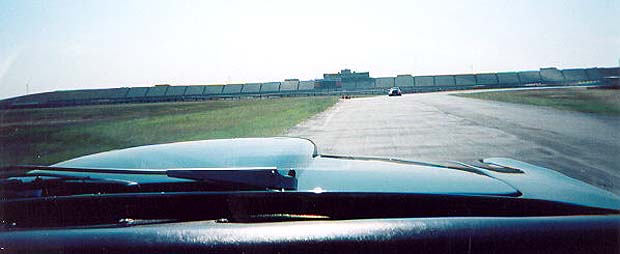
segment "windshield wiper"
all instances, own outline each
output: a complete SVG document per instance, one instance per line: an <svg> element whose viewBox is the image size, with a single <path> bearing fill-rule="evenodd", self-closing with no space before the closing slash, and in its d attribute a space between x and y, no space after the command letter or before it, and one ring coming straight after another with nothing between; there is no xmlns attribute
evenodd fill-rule
<svg viewBox="0 0 620 254"><path fill-rule="evenodd" d="M62 175L61 172L130 175L134 174L145 175L164 175L169 177L194 180L199 183L238 185L248 186L256 189L295 190L297 186L297 181L294 170L290 169L286 175L282 175L275 167L216 168L191 168L169 169L129 169L107 168L76 168L49 166L23 165L21 166L13 166L0 169L0 189L5 195L9 192L32 190L42 186L63 186L63 188L70 188L67 186L79 186L81 190L86 185L102 187L120 187L124 189L139 188L138 183L132 181L113 179L113 177L99 178L94 176L78 177ZM184 185L181 183L162 183L167 184ZM92 189L97 193L96 188L87 188Z"/></svg>
<svg viewBox="0 0 620 254"><path fill-rule="evenodd" d="M523 173L522 170L507 167L485 162L484 159L468 161L469 162L451 161L425 162L412 160L389 157L356 156L325 154L320 154L320 157L325 158L342 159L355 160L378 161L425 166L458 170L489 176L481 170L487 170L504 173Z"/></svg>
<svg viewBox="0 0 620 254"><path fill-rule="evenodd" d="M114 191L118 191L131 192L140 188L137 182L118 179L84 177L74 176L67 176L50 173L38 173L30 174L25 173L21 174L14 174L10 177L0 178L0 198L16 198L39 197L52 195L55 193L68 193L72 194L93 193L102 193Z"/></svg>

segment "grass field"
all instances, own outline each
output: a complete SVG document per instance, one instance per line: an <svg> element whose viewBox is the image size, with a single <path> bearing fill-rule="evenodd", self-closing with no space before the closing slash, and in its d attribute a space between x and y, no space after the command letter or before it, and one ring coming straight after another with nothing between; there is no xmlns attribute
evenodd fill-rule
<svg viewBox="0 0 620 254"><path fill-rule="evenodd" d="M615 115L620 115L620 90L604 89L570 88L564 89L521 90L509 91L503 91L454 94L457 96L506 102L551 107L564 110Z"/></svg>
<svg viewBox="0 0 620 254"><path fill-rule="evenodd" d="M129 104L40 109L8 110L0 111L0 166L11 164L49 164L82 155L103 151L140 145L182 141L222 138L274 136L283 134L286 130L307 118L324 110L339 100L334 97L298 97L288 98L254 100L214 101L185 103Z"/></svg>

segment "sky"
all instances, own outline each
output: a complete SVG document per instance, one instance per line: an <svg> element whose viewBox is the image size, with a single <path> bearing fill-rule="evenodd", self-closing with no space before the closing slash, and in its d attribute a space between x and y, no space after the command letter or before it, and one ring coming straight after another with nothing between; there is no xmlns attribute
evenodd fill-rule
<svg viewBox="0 0 620 254"><path fill-rule="evenodd" d="M268 0L260 1L163 1L159 0L139 1L62 1L0 0L0 99L45 91L93 88L148 86L156 84L188 85L280 81L289 78L308 80L321 78L323 73L333 73L345 68L357 71L369 71L372 77L393 76L400 74L447 74L526 70L536 70L542 67L562 68L619 66L620 60L620 0L596 0L446 1L328 1L319 0L305 1Z"/></svg>

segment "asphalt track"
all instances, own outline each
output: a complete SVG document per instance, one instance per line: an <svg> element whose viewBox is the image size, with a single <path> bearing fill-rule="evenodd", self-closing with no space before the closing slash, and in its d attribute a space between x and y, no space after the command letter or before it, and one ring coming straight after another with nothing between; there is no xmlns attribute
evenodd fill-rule
<svg viewBox="0 0 620 254"><path fill-rule="evenodd" d="M611 191L620 195L620 117L566 111L543 107L489 101L452 96L447 93L426 93L422 94L407 94L401 97L382 96L342 100L331 108L289 130L287 135L310 138L316 143L320 153L361 156L381 156L426 161L441 161L452 160L467 161L491 157L509 157L556 170L567 175Z"/></svg>

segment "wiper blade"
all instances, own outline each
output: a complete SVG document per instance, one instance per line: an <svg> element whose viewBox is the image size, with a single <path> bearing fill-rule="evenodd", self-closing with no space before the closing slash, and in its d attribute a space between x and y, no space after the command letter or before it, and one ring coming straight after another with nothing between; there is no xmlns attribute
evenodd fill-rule
<svg viewBox="0 0 620 254"><path fill-rule="evenodd" d="M162 175L170 177L220 183L240 184L268 189L289 190L293 190L297 189L297 181L294 170L290 169L286 175L280 174L276 167L254 167L232 168L190 168L168 169L132 169L110 168L78 168L30 165L21 165L8 167L0 170L0 177L5 178L20 176L29 176L29 174L24 172L32 170L39 170L61 172L95 173L118 174Z"/></svg>
<svg viewBox="0 0 620 254"><path fill-rule="evenodd" d="M451 165L445 165L440 163L436 163L417 161L413 160L396 158L390 157L385 157L363 156L356 156L342 155L324 154L320 154L320 157L324 158L341 159L355 160L378 161L389 162L406 164L410 164L424 166L455 169L462 169L460 168L456 168Z"/></svg>
<svg viewBox="0 0 620 254"><path fill-rule="evenodd" d="M523 171L518 169L503 166L485 162L484 159L470 161L466 162L454 161L447 161L425 162L406 159L387 157L356 156L324 154L320 154L320 157L325 158L342 159L357 160L378 161L408 164L433 167L460 170L489 176L482 170L487 170L504 173L523 173Z"/></svg>

